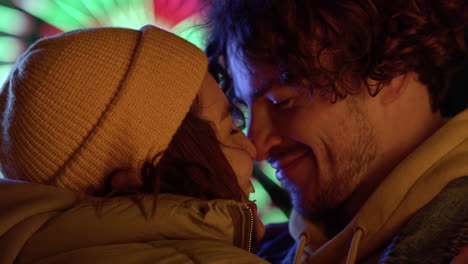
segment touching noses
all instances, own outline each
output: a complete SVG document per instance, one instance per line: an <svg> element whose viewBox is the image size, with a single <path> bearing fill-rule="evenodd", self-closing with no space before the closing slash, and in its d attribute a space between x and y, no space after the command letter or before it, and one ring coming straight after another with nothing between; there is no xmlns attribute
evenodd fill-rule
<svg viewBox="0 0 468 264"><path fill-rule="evenodd" d="M249 116L247 128L247 135L254 145L256 150L256 161L262 161L268 158L270 154L271 149L276 146L280 145L282 142L282 138L276 133L271 121L268 117L256 116L249 110Z"/></svg>

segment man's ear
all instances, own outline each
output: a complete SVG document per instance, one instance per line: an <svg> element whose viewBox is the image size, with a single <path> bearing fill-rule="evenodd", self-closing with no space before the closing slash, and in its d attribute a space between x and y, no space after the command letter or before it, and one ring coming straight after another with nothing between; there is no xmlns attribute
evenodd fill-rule
<svg viewBox="0 0 468 264"><path fill-rule="evenodd" d="M395 77L386 85L385 85L379 93L380 101L383 105L388 105L398 100L405 92L408 86L408 83L411 77L412 79L413 77L411 73L406 73Z"/></svg>

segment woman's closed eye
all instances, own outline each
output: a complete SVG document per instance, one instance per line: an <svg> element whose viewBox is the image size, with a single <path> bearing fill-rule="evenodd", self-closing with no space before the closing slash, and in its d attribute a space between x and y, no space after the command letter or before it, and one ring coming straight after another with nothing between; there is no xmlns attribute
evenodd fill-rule
<svg viewBox="0 0 468 264"><path fill-rule="evenodd" d="M241 132L240 129L233 124L230 132L230 135L234 135L240 132Z"/></svg>

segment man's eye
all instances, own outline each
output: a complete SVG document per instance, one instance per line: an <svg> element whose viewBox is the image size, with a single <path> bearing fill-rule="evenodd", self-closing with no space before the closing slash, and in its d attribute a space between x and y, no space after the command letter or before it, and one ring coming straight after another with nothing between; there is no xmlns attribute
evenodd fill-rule
<svg viewBox="0 0 468 264"><path fill-rule="evenodd" d="M292 102L293 102L291 98L287 98L289 99L281 100L272 100L273 105L277 108L282 109L286 109L292 106Z"/></svg>

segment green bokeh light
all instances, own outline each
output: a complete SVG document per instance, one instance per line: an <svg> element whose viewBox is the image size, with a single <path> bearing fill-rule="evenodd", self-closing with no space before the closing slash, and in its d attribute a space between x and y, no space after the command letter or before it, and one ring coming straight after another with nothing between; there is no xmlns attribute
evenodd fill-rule
<svg viewBox="0 0 468 264"><path fill-rule="evenodd" d="M75 20L81 25L86 26L91 24L92 22L92 17L91 17L84 12L83 11L85 10L80 10L80 8L77 8L76 4L75 5L68 3L64 1L56 0L55 2L58 8L62 9L62 12L64 12L69 15L69 17L73 18ZM82 2L80 1L75 1L75 3L80 3ZM48 17L46 18L49 20L52 18Z"/></svg>
<svg viewBox="0 0 468 264"><path fill-rule="evenodd" d="M2 91L3 85L9 74L11 70L13 65L0 65L0 92Z"/></svg>
<svg viewBox="0 0 468 264"><path fill-rule="evenodd" d="M281 184L277 178L276 179L275 173L276 175L276 170L273 168L271 166L268 162L264 161L265 162L261 162L259 167L272 181L276 183L276 184L281 186Z"/></svg>
<svg viewBox="0 0 468 264"><path fill-rule="evenodd" d="M270 207L265 215L261 216L263 217L261 218L264 224L279 223L287 222L288 220L288 218L279 208L275 207Z"/></svg>
<svg viewBox="0 0 468 264"><path fill-rule="evenodd" d="M152 24L154 20L152 13L152 8L151 1L139 0L103 0L95 1L88 0L76 1L54 0L56 1L46 0L39 1L35 0L17 0L16 4L25 10L29 13L62 30L67 31L95 26L110 26L134 28L139 28L146 24Z"/></svg>
<svg viewBox="0 0 468 264"><path fill-rule="evenodd" d="M19 55L23 52L24 48L23 42L19 39L14 37L4 36L0 36L0 47L2 47L2 52L0 52L0 62L14 62ZM0 79L3 80L5 79Z"/></svg>
<svg viewBox="0 0 468 264"><path fill-rule="evenodd" d="M21 35L26 32L29 25L27 16L23 12L7 7L0 5L0 31L8 34L15 35Z"/></svg>
<svg viewBox="0 0 468 264"><path fill-rule="evenodd" d="M87 26L79 23L79 21L72 17L53 1L49 0L43 0L39 1L35 0L19 0L14 2L20 7L32 15L41 19L52 25L64 31L73 30Z"/></svg>
<svg viewBox="0 0 468 264"><path fill-rule="evenodd" d="M257 180L253 179L252 182L256 193L252 193L249 198L252 201L256 201L258 209L258 213L264 224L276 223L281 222L286 222L288 219L286 215L279 209L275 207L272 207L272 202L267 192L266 191Z"/></svg>
<svg viewBox="0 0 468 264"><path fill-rule="evenodd" d="M250 194L250 195L249 199L252 201L256 201L257 206L261 212L261 208L264 208L268 206L271 202L271 200L264 188L260 185L260 182L255 179L251 180L255 190L255 193Z"/></svg>
<svg viewBox="0 0 468 264"><path fill-rule="evenodd" d="M174 33L189 41L201 49L204 50L205 46L205 42L204 42L206 34L206 32L203 28L194 26L198 24L198 22L195 18L189 18L184 20L175 26L172 30Z"/></svg>
<svg viewBox="0 0 468 264"><path fill-rule="evenodd" d="M152 9L143 8L144 6L143 1L118 1L122 4L115 5L108 11L110 19L110 26L123 26L133 28L139 28L146 24L155 22L152 18Z"/></svg>

